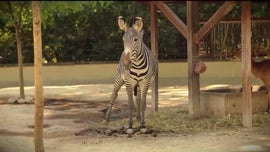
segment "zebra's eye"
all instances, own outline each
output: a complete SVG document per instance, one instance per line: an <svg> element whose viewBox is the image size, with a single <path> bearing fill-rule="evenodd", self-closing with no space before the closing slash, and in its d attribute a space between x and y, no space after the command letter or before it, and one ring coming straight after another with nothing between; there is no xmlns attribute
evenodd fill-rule
<svg viewBox="0 0 270 152"><path fill-rule="evenodd" d="M138 39L136 38L134 38L134 42L137 42Z"/></svg>

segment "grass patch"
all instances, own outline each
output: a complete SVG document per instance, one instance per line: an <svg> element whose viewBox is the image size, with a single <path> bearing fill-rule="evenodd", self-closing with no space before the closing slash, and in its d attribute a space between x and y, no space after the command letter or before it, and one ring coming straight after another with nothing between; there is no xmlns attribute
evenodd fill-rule
<svg viewBox="0 0 270 152"><path fill-rule="evenodd" d="M199 119L190 119L189 114L187 108L176 108L169 107L171 108L160 108L157 113L153 112L147 111L145 120L146 122L146 126L160 132L169 132L182 134L185 133L193 133L200 132L208 130L229 129L235 129L243 127L242 123L243 123L241 114L236 114L230 115L224 118L208 118L204 117ZM253 126L261 127L270 126L270 116L269 112L264 114L253 114ZM128 118L124 118L109 122L114 126L128 126ZM138 122L134 118L133 123L134 121L134 126L139 126Z"/></svg>

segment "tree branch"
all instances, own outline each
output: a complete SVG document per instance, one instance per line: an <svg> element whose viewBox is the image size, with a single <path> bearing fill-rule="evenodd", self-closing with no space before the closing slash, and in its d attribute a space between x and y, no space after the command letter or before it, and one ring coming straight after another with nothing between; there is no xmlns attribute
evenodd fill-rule
<svg viewBox="0 0 270 152"><path fill-rule="evenodd" d="M5 1L5 5L6 4L8 8L8 12L14 23L14 26L18 26L16 24L16 22L14 14L11 3L10 1Z"/></svg>

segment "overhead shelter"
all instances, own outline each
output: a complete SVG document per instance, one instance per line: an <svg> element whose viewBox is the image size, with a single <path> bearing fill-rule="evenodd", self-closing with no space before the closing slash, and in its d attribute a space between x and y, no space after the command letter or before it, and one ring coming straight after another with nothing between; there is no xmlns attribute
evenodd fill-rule
<svg viewBox="0 0 270 152"><path fill-rule="evenodd" d="M149 1L145 2L140 1L140 3L147 3L150 5L151 37L151 48L158 57L158 49L157 16L157 10L160 10L165 16L176 28L187 40L187 51L188 73L188 90L189 110L189 114L191 118L200 118L200 73L196 72L195 69L196 65L200 62L199 55L199 43L208 32L216 26L219 22L223 20L230 11L239 3L241 6L241 32L242 54L242 86L243 90L242 94L243 115L243 125L246 127L252 127L252 107L251 86L250 82L251 76L251 1L219 1L216 3L222 3L218 10L206 21L200 29L199 24L199 16L198 11L193 10L199 10L199 3L207 3L207 1L200 2L198 1ZM187 14L186 17L186 24L168 7L167 3L173 3L171 2L180 3L186 3ZM158 81L156 80L153 86L152 97L152 104L155 110L158 111Z"/></svg>

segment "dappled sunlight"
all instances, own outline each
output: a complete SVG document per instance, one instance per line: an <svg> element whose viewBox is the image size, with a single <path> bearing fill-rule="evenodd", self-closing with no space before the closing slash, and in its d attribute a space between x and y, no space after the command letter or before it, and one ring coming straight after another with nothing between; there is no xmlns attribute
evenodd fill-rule
<svg viewBox="0 0 270 152"><path fill-rule="evenodd" d="M68 93L63 93L60 95L67 96L78 95L82 95L84 93L82 92L72 92Z"/></svg>
<svg viewBox="0 0 270 152"><path fill-rule="evenodd" d="M44 86L44 97L49 98L68 99L90 101L105 101L110 100L113 88L113 84L91 84L87 85L81 85L59 86ZM183 104L187 104L188 98L188 92L186 84L185 86L175 86L159 87L159 94L158 98L159 106L163 107L168 106L174 106ZM0 89L0 96L14 95L18 95L19 91L19 87L12 87L8 88L4 88ZM124 84L119 91L117 100L126 102L128 98L127 95L126 88ZM34 95L34 86L25 86L26 95ZM147 96L147 104L151 104L152 93L152 89L150 87Z"/></svg>
<svg viewBox="0 0 270 152"><path fill-rule="evenodd" d="M184 102L181 100L166 100L168 101L164 100L166 101L159 102L159 107L173 107L182 105L186 105L187 103L188 102Z"/></svg>
<svg viewBox="0 0 270 152"><path fill-rule="evenodd" d="M19 87L11 87L7 88L1 88L0 91L6 91L19 90Z"/></svg>
<svg viewBox="0 0 270 152"><path fill-rule="evenodd" d="M203 89L210 89L223 88L227 88L231 85L225 84L212 84L214 85L209 85L202 88Z"/></svg>
<svg viewBox="0 0 270 152"><path fill-rule="evenodd" d="M47 117L45 116L49 116L53 114L55 114L50 110L44 110L44 116Z"/></svg>
<svg viewBox="0 0 270 152"><path fill-rule="evenodd" d="M270 147L270 137L259 137L256 139L263 141L269 142L269 144L268 144Z"/></svg>
<svg viewBox="0 0 270 152"><path fill-rule="evenodd" d="M32 86L28 87L23 88L27 91L28 90L33 90L35 88ZM19 89L19 88L18 87L18 89Z"/></svg>
<svg viewBox="0 0 270 152"><path fill-rule="evenodd" d="M14 105L10 104L0 104L1 107L12 107Z"/></svg>
<svg viewBox="0 0 270 152"><path fill-rule="evenodd" d="M172 97L170 98L169 99L169 100L174 101L187 101L187 97L182 97L174 98L176 97Z"/></svg>
<svg viewBox="0 0 270 152"><path fill-rule="evenodd" d="M88 85L69 85L67 86L44 86L44 88L48 88L51 89L49 88L58 89L64 88L69 89L75 89L85 86L90 86Z"/></svg>
<svg viewBox="0 0 270 152"><path fill-rule="evenodd" d="M165 103L168 103L169 101L170 105L174 105L187 104L188 98L188 93L187 86L171 86L169 87L160 87L159 90L159 100L160 106L169 105Z"/></svg>

